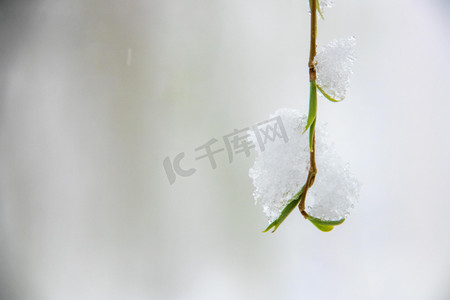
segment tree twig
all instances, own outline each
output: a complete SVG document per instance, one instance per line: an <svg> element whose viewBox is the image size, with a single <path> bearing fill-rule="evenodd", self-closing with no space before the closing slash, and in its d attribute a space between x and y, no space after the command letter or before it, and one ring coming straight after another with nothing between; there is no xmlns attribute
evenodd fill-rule
<svg viewBox="0 0 450 300"><path fill-rule="evenodd" d="M316 80L316 71L314 63L314 59L316 55L316 51L317 29L317 1L311 0L310 0L311 20L311 29L310 48L309 67L310 82L315 82Z"/></svg>
<svg viewBox="0 0 450 300"><path fill-rule="evenodd" d="M315 83L317 76L314 60L316 55L317 23L317 0L310 0L311 20L311 30L310 51L309 64L308 62L309 70L310 82L314 84L314 91L311 91L310 97L313 97L312 93L317 93L316 87ZM308 175L302 196L300 202L298 206L301 213L307 220L308 215L305 209L305 201L307 193L314 183L317 172L317 169L315 157L315 127L316 119L313 123L309 129L312 133L312 139L310 139L310 143L313 143L310 146L310 167Z"/></svg>

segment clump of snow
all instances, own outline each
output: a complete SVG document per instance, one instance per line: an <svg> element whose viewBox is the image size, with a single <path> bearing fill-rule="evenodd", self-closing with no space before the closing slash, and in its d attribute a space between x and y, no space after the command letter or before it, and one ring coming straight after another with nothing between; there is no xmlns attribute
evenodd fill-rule
<svg viewBox="0 0 450 300"><path fill-rule="evenodd" d="M258 155L248 175L252 178L255 189L254 194L255 201L261 205L270 223L278 218L283 209L294 195L299 191L306 181L310 164L309 159L310 155L309 148L308 133L301 134L306 125L307 117L295 109L278 109L271 117L281 117L288 139L287 143L281 138L266 142L264 152L257 147ZM348 216L351 209L357 201L359 193L359 184L349 171L347 166L341 160L335 152L331 144L326 141L327 136L323 126L319 124L316 127L316 162L318 170L314 186L308 192L306 200L307 212L313 216L325 220L337 220ZM249 141L256 143L256 136L250 131Z"/></svg>
<svg viewBox="0 0 450 300"><path fill-rule="evenodd" d="M253 183L255 187L254 196L256 202L262 205L264 213L266 214L270 222L278 218L282 210L288 202L301 188L306 180L309 166L309 148L307 134L301 135L306 125L307 118L296 110L290 109L280 109L270 116L270 118L280 116L288 138L287 144L283 139L278 139L266 142L264 151L257 147L258 154L253 167L249 172L249 176L253 179ZM256 137L251 130L249 140L256 145Z"/></svg>
<svg viewBox="0 0 450 300"><path fill-rule="evenodd" d="M354 36L349 38L346 38L332 41L325 46L323 46L319 49L315 59L317 74L317 84L328 94L333 98L337 100L344 100L349 84L349 80L352 73L352 65L355 59L354 49L356 44Z"/></svg>
<svg viewBox="0 0 450 300"><path fill-rule="evenodd" d="M332 143L327 140L327 136L324 125L319 124L316 128L316 163L318 171L314 185L308 192L306 202L306 211L312 216L324 220L338 220L347 217L357 201L359 197L360 184L357 180L351 173L349 169L349 165L342 160L335 150Z"/></svg>

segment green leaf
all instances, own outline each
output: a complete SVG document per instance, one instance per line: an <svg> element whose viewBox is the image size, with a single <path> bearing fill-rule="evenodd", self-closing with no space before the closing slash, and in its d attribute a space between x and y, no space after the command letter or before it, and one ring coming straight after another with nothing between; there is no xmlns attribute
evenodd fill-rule
<svg viewBox="0 0 450 300"><path fill-rule="evenodd" d="M331 101L334 102L340 102L344 99L340 100L337 100L333 98L328 94L318 85L317 86L317 87L319 90L325 97L326 98Z"/></svg>
<svg viewBox="0 0 450 300"><path fill-rule="evenodd" d="M318 229L324 232L329 232L333 230L334 228L334 226L329 225L325 225L312 222Z"/></svg>
<svg viewBox="0 0 450 300"><path fill-rule="evenodd" d="M317 112L317 90L315 81L311 81L310 84L310 96L309 113L306 127L304 131L303 130L303 134L307 131L314 121L315 121Z"/></svg>
<svg viewBox="0 0 450 300"><path fill-rule="evenodd" d="M316 0L317 4L317 10L319 13L322 19L325 20L324 16L321 10L319 0Z"/></svg>
<svg viewBox="0 0 450 300"><path fill-rule="evenodd" d="M345 218L338 220L334 221L330 221L322 220L321 219L310 216L308 216L308 220L312 223L320 230L324 232L328 232L333 230L334 228L334 226L342 224L345 220Z"/></svg>
<svg viewBox="0 0 450 300"><path fill-rule="evenodd" d="M314 143L314 134L315 130L316 120L314 120L310 128L309 135L309 139L310 151L312 152L315 150L313 149Z"/></svg>
<svg viewBox="0 0 450 300"><path fill-rule="evenodd" d="M301 199L304 189L304 185L301 190L294 196L283 210L278 218L274 221L263 231L264 233L269 231L270 229L274 228L272 232L272 233L276 231L277 229L288 216L298 205Z"/></svg>

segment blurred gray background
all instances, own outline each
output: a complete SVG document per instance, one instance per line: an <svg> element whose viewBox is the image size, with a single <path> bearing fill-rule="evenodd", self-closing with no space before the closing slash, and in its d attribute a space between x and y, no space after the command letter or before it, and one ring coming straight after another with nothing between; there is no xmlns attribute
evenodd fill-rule
<svg viewBox="0 0 450 300"><path fill-rule="evenodd" d="M373 0L337 0L334 8L325 11L326 21L319 21L319 46L334 38L357 36L357 60L346 101L336 104L320 99L318 118L328 123L330 135L340 153L363 184L360 201L345 224L326 234L317 230L295 211L274 235L261 233L267 224L261 208L254 205L252 183L247 174L254 158L240 154L230 164L224 152L217 154L217 169L213 170L207 160L195 160L195 149L214 138L221 140L224 135L265 120L279 107L291 107L308 112L308 82L309 20L307 0L176 0L108 1L102 0L1 1L0 8L0 300L39 300L244 299L450 299L450 158L450 107L449 100L450 56L450 1L426 0L377 1ZM195 167L197 172L170 185L162 161L185 151L182 167Z"/></svg>

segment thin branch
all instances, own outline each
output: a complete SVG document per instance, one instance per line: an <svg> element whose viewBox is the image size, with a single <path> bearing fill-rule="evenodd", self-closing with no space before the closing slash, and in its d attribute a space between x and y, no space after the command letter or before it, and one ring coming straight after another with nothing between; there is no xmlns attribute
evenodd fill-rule
<svg viewBox="0 0 450 300"><path fill-rule="evenodd" d="M311 36L310 51L309 64L308 62L309 69L310 81L314 86L310 93L310 97L317 97L317 89L315 83L317 76L314 60L316 55L317 23L317 0L310 0L311 18ZM305 209L305 202L307 193L314 183L317 172L317 169L315 157L315 130L316 118L313 123L309 129L312 136L310 148L311 149L310 156L310 167L308 175L303 194L302 194L300 202L298 206L301 213L307 220L308 215Z"/></svg>
<svg viewBox="0 0 450 300"><path fill-rule="evenodd" d="M316 55L316 51L317 29L317 1L311 0L310 0L311 20L311 30L310 49L309 66L310 82L315 82L316 80L316 71L314 63L314 59Z"/></svg>

